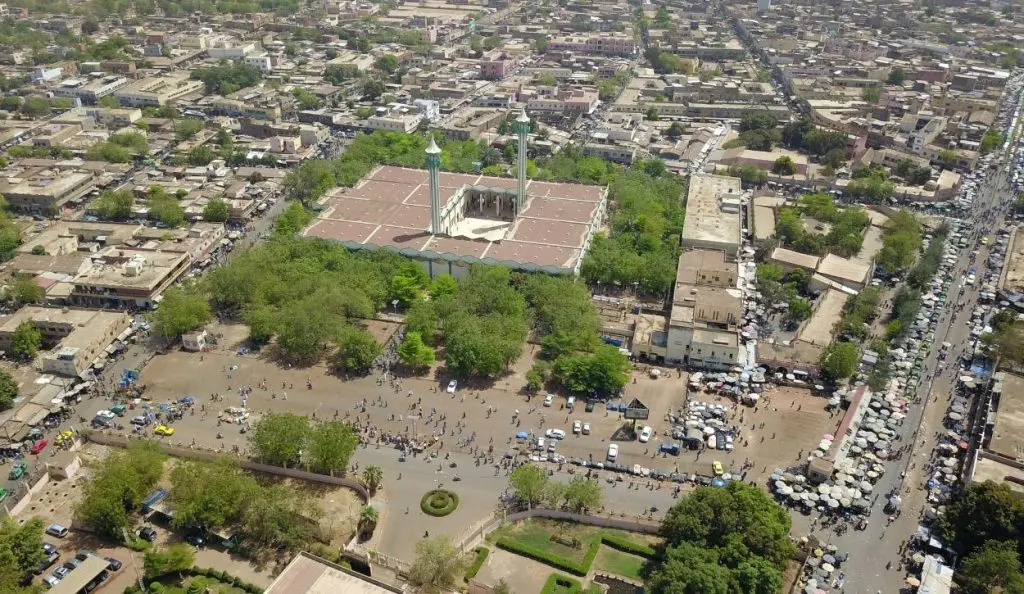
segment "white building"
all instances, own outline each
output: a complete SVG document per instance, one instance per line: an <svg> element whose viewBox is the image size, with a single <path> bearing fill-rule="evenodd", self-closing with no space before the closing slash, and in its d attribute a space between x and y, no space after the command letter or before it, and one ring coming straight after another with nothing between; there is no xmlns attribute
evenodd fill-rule
<svg viewBox="0 0 1024 594"><path fill-rule="evenodd" d="M259 54L244 56L244 63L258 68L263 72L270 72L272 69L272 64L270 56L264 53Z"/></svg>

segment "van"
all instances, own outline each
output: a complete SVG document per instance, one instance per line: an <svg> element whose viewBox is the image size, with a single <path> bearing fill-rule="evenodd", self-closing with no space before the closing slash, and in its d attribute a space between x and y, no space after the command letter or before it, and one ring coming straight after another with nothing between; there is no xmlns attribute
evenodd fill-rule
<svg viewBox="0 0 1024 594"><path fill-rule="evenodd" d="M572 411L576 400L575 396L569 396L567 399L566 406L568 410Z"/></svg>
<svg viewBox="0 0 1024 594"><path fill-rule="evenodd" d="M536 440L534 447L535 450L543 451L545 448L545 438L539 436Z"/></svg>

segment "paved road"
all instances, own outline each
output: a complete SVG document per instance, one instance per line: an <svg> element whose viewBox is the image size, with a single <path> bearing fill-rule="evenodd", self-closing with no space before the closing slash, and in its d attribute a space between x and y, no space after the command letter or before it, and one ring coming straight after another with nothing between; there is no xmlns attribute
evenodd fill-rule
<svg viewBox="0 0 1024 594"><path fill-rule="evenodd" d="M957 295L970 265L969 256L972 246L963 250L952 272L953 280L948 292L948 298L935 331L934 346L949 342L954 345L945 372L931 381L922 383L918 391L919 403L909 407L901 434L903 443L915 443L913 454L898 462L890 463L887 471L875 486L875 492L880 494L871 510L871 520L865 531L850 530L840 536L829 530L811 530L820 540L837 545L841 551L850 551L851 558L843 567L848 577L845 592L867 594L897 592L904 584L906 572L896 570L901 542L916 532L926 501L925 483L929 475L923 468L936 444L935 432L942 429L941 422L959 371L956 364L963 351L962 342L969 338L970 327L968 322L977 299L979 282L960 299L965 305L957 315ZM974 212L979 213L992 205L1012 199L1009 194L1006 173L1001 170L993 175L980 190L974 205ZM908 473L902 482L903 514L889 526L884 512L885 494L901 484L900 471ZM925 359L922 377L929 377L936 367L938 352L933 348ZM796 516L794 534L807 534L808 517ZM982 246L976 259L980 278L988 250ZM884 568L890 560L893 564L891 571Z"/></svg>

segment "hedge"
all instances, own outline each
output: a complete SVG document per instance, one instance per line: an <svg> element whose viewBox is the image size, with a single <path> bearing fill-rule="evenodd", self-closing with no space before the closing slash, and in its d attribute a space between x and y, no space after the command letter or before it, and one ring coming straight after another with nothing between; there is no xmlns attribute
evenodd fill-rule
<svg viewBox="0 0 1024 594"><path fill-rule="evenodd" d="M605 544L615 549L647 558L654 557L655 550L647 546L616 535L599 533L590 545L582 562L577 562L525 544L508 537L499 538L496 542L497 546L510 552L518 554L579 576L586 576L599 551L601 545Z"/></svg>
<svg viewBox="0 0 1024 594"><path fill-rule="evenodd" d="M583 593L582 584L574 578L554 573L550 575L541 591L541 594L555 594L560 585L564 589L568 589L568 594L579 594Z"/></svg>
<svg viewBox="0 0 1024 594"><path fill-rule="evenodd" d="M205 568L197 566L193 566L192 568L180 573L190 576L197 576L208 577L242 590L250 594L263 594L263 589L254 584L248 583L241 579L232 575L225 571L221 571L214 568ZM142 591L137 584L132 584L124 589L124 594L140 594ZM151 591L164 588L162 584L158 581L154 580L148 584Z"/></svg>
<svg viewBox="0 0 1024 594"><path fill-rule="evenodd" d="M441 489L434 489L426 493L421 500L421 510L427 514L436 517L442 517L450 514L458 507L459 501L458 495L452 491ZM448 497L448 505L439 508L435 508L430 505L431 499L436 495L444 495Z"/></svg>
<svg viewBox="0 0 1024 594"><path fill-rule="evenodd" d="M654 549L648 546L614 534L601 534L600 537L603 544L623 552L647 558L651 558L657 553Z"/></svg>
<svg viewBox="0 0 1024 594"><path fill-rule="evenodd" d="M489 555L489 548L481 546L475 549L475 559L466 571L464 581L468 582L468 581L476 576Z"/></svg>

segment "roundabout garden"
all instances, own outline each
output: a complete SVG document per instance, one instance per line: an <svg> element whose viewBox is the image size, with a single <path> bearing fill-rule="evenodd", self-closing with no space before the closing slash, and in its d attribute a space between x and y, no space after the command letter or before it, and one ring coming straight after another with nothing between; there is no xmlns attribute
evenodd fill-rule
<svg viewBox="0 0 1024 594"><path fill-rule="evenodd" d="M457 508L459 501L458 495L452 491L441 489L434 489L426 493L421 500L421 510L427 514L436 517L441 517L449 515Z"/></svg>

